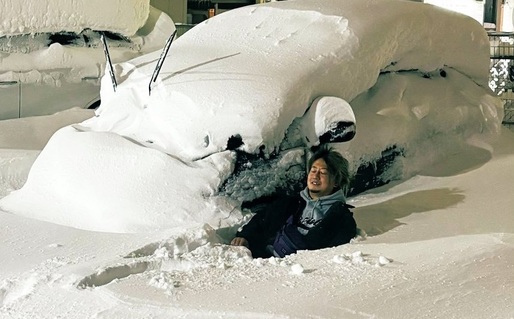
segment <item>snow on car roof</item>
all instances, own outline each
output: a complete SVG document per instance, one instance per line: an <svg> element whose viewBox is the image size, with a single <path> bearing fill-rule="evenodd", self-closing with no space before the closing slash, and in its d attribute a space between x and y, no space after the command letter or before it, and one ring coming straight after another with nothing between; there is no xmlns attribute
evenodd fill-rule
<svg viewBox="0 0 514 319"><path fill-rule="evenodd" d="M79 32L87 28L95 30L108 30L128 36L134 35L139 28L143 26L148 17L150 8L150 0L97 0L79 1L57 0L20 1L0 0L0 36L37 33L45 32L52 33L64 31Z"/></svg>
<svg viewBox="0 0 514 319"><path fill-rule="evenodd" d="M72 38L76 36L75 43L65 43L50 38L62 36L60 33L39 33L28 35L24 35L0 37L0 81L19 81L25 83L45 83L49 84L63 80L71 82L79 82L85 77L99 77L102 72L102 67L105 63L105 57L103 47L100 42L100 33L90 30L86 30L79 33L63 33ZM160 48L167 38L175 29L174 21L167 15L154 7L150 7L149 13L145 19L145 24L132 37L122 37L121 41L114 38L120 34L114 34L112 30L104 30L108 38L107 42L113 63L125 61ZM85 42L84 38L88 39L87 43L78 43L81 41Z"/></svg>
<svg viewBox="0 0 514 319"><path fill-rule="evenodd" d="M294 118L301 116L316 97L323 95L334 95L349 101L374 85L380 72L418 69L426 72L449 66L468 76L481 85L486 85L488 70L488 37L481 25L469 17L425 4L405 1L377 0L299 0L252 5L220 14L193 28L173 43L151 96L148 95L148 83L160 51L119 66L119 74L132 74L122 82L117 92L113 94L109 79L105 79L102 91L102 104L97 117L86 124L93 130L116 132L145 144L186 159L201 158L226 149L230 136L240 136L244 144L241 149L250 153L270 153L277 148ZM233 123L224 127L218 123Z"/></svg>

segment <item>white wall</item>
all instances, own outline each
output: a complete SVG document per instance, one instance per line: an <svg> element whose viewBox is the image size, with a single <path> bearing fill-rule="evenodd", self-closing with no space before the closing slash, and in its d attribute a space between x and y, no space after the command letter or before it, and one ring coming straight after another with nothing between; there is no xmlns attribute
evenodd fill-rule
<svg viewBox="0 0 514 319"><path fill-rule="evenodd" d="M505 2L503 6L503 8L502 31L514 31L514 20L513 22L514 16L514 0L505 0Z"/></svg>
<svg viewBox="0 0 514 319"><path fill-rule="evenodd" d="M485 1L475 0L425 0L422 2L435 5L470 16L482 24L483 24L484 9Z"/></svg>
<svg viewBox="0 0 514 319"><path fill-rule="evenodd" d="M150 0L150 4L156 8L168 14L172 18L175 23L186 23L187 5L187 0Z"/></svg>

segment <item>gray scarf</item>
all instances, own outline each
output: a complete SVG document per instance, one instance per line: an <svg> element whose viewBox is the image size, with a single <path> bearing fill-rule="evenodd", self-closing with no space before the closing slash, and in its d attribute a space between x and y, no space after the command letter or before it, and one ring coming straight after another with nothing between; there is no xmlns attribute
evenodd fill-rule
<svg viewBox="0 0 514 319"><path fill-rule="evenodd" d="M300 192L300 196L306 201L306 206L303 211L299 221L306 228L298 227L299 232L303 234L307 234L309 229L317 225L324 217L329 209L334 203L339 202L347 202L343 192L340 189L333 193L329 195L321 197L317 199L312 199L309 195L308 189L307 187Z"/></svg>

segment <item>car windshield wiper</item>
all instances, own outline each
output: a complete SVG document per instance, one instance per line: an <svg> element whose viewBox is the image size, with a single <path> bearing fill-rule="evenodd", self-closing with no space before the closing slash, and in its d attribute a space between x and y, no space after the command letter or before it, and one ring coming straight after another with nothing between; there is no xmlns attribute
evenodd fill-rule
<svg viewBox="0 0 514 319"><path fill-rule="evenodd" d="M166 57L172 42L173 42L175 36L177 32L177 30L175 30L167 40L164 47L162 51L151 78L150 81L148 89L149 89L149 95L151 95L151 87L153 82L155 82Z"/></svg>
<svg viewBox="0 0 514 319"><path fill-rule="evenodd" d="M101 33L101 40L103 44L104 52L106 60L107 66L110 76L114 92L116 92L117 84L116 78L115 76L113 67L108 48L107 43L105 37L103 33Z"/></svg>

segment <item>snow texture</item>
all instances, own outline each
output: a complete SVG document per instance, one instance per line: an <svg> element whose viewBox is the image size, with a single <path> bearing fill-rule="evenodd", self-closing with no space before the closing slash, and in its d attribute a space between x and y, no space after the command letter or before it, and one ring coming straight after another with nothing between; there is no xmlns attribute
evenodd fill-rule
<svg viewBox="0 0 514 319"><path fill-rule="evenodd" d="M58 0L18 1L0 0L0 8L0 37L23 34L54 33L65 31L79 33L85 29L100 30L108 30L128 36L134 35L138 29L144 25L149 15L150 0L94 0L88 1Z"/></svg>
<svg viewBox="0 0 514 319"><path fill-rule="evenodd" d="M247 38L259 48L250 53L243 50L245 42L235 48L259 67L268 47L271 51L269 62L282 68L280 88L294 88L291 101L304 101L298 110L289 105L275 109L261 107L241 108L239 120L224 115L222 106L229 105L234 93L222 96L214 67L200 63L225 55L198 49L179 37L152 94L156 101L182 83L164 80L179 69L183 81L204 77L204 90L211 93L218 108L181 103L169 105L149 104L145 110L139 103L148 100L146 88L159 53L117 67L122 83L119 96L111 93L109 79L104 77L103 96L109 99L99 117L77 108L50 116L0 122L0 318L255 318L339 319L344 318L510 318L514 316L514 211L513 189L514 133L500 126L502 114L498 99L491 95L486 86L488 58L482 30L462 16L421 8L422 16L402 11L400 3L413 8L425 5L399 1L344 1L348 29L338 28L341 16L326 16L310 7L306 12L292 8L308 4L299 0L242 9L251 23L259 12L266 34ZM184 159L198 156L194 142L190 148L169 147L174 140L158 139L165 125L176 125L190 133L192 139L212 121L219 127L219 146L226 142L222 133L233 133L235 128L249 142L245 119L257 114L279 124L254 137L269 146L283 141L285 129L303 113L318 91L311 89L314 83L329 90L341 84L347 95L340 96L354 108L358 135L350 142L338 146L355 166L392 144L407 150L394 182L350 198L360 233L350 244L314 251L302 251L284 258L253 259L246 248L227 245L237 229L252 216L236 199L215 193L216 186L231 175L234 152L208 150L211 155L195 161ZM344 46L337 32L327 34L326 55L307 63L300 52L320 53L304 43L320 44L310 31L325 29L324 22L335 31L345 30L350 48L368 48L352 53L344 81L335 82L330 73L335 64L324 63L338 53L331 44ZM270 77L244 86L252 98L273 100L279 91ZM379 72L375 59L393 56L398 64L432 67L400 72ZM284 176L278 167L294 167L302 157L302 148L289 150L269 171L272 176ZM246 64L241 61L214 60L231 65L233 83L244 83ZM210 32L207 23L222 27L230 15L223 14L188 32L196 36ZM254 177L242 195L262 193L269 175ZM170 109L193 117L184 123L167 116ZM409 47L400 38L413 42L413 54L393 50ZM179 49L190 54L190 58L172 62ZM297 35L304 37L301 47L287 41ZM327 72L318 75L312 62ZM305 32L294 21L310 26ZM155 147L148 140L166 142ZM184 69L196 62L198 69ZM129 88L127 79L136 80ZM225 31L235 27L228 22ZM198 89L198 102L204 98Z"/></svg>
<svg viewBox="0 0 514 319"><path fill-rule="evenodd" d="M323 1L322 10L319 1L298 1L244 7L228 12L197 26L174 42L152 94L148 97L148 83L158 57L158 51L117 66L119 85L114 93L108 75L102 78L102 105L94 117L80 124L62 129L54 135L36 161L24 187L0 200L0 208L24 216L90 230L121 232L135 232L186 226L192 222L207 222L217 214L226 215L242 202L283 191L295 191L304 176L305 151L301 148L285 152L278 157L239 163L250 169L232 177L235 166L235 152L226 150L229 137L240 136L244 144L239 148L251 152L262 149L264 154L282 143L286 130L294 120L302 116L315 96L333 94L352 105L358 127L358 134L351 142L334 145L351 161L352 171L381 157L384 150L395 149L404 154L405 160L395 162L379 177L385 180L407 178L465 145L467 139L479 133L495 136L501 127L502 104L487 88L488 64L487 35L478 23L470 18L417 3L392 1ZM444 35L424 27L436 20ZM372 20L363 19L369 10L383 13ZM55 187L49 189L43 181L55 178ZM470 34L452 31L456 24ZM120 164L116 159L121 156L132 160ZM409 9L420 14L406 15ZM39 208L36 212L32 209L34 202ZM96 188L85 186L97 182ZM70 195L80 193L79 199ZM67 150L65 157L59 150Z"/></svg>
<svg viewBox="0 0 514 319"><path fill-rule="evenodd" d="M234 135L240 135L244 144L241 148L248 153L272 153L278 148L294 118L302 116L314 99L320 96L336 96L350 102L360 94L373 87L381 73L408 70L418 70L429 73L445 67L455 69L482 87L486 87L488 71L489 44L487 35L482 26L470 17L414 2L381 0L377 1L366 0L334 1L301 0L269 3L232 10L208 20L197 26L173 43L159 78L149 97L147 86L155 65L149 62L157 59L159 52L118 66L118 77L131 81L121 81L118 92L114 93L106 84L101 93L103 103L96 118L85 124L95 131L112 131L147 145L151 142L153 147L186 160L201 158L226 149L228 139ZM220 122L233 125L219 125Z"/></svg>

